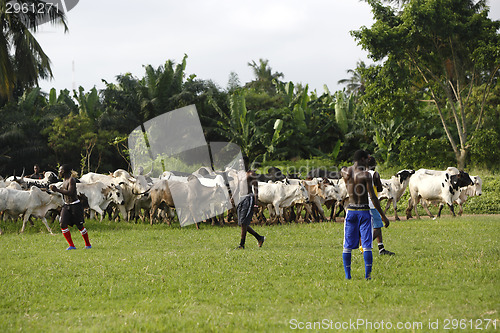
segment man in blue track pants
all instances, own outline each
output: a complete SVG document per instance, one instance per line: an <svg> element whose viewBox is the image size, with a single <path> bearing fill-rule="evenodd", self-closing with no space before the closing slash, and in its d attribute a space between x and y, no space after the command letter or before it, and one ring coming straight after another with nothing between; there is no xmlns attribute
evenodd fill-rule
<svg viewBox="0 0 500 333"><path fill-rule="evenodd" d="M351 251L359 247L360 237L363 250L363 254L365 265L365 279L371 279L372 263L373 261L372 248L373 237L372 232L372 222L369 205L369 196L380 215L385 223L389 223L381 207L373 188L372 176L367 170L369 155L366 151L359 150L354 153L353 165L347 168L342 168L341 173L346 185L349 198L349 202L346 211L347 211L344 224L344 236L343 255L342 255L346 279L351 279Z"/></svg>

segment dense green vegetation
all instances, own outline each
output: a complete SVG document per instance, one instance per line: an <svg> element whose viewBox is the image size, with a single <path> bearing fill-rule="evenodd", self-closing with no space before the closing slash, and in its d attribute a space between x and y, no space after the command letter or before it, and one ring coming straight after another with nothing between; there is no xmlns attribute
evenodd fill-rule
<svg viewBox="0 0 500 333"><path fill-rule="evenodd" d="M202 226L201 230L172 226L90 221L86 223L93 246L92 250L82 250L83 242L76 229L72 229L77 251L64 251L67 245L62 235L49 236L41 224L28 228L24 235L17 234L20 224L1 225L6 233L1 237L0 294L0 320L3 332L26 331L48 332L53 331L111 331L116 332L145 331L288 332L294 323L324 321L343 322L360 319L371 322L422 323L421 329L407 327L403 332L429 331L429 321L439 321L439 332L445 331L445 320L459 319L486 329L486 319L498 319L500 240L499 218L492 216L447 218L436 221L428 219L394 222L384 232L384 240L387 248L397 254L392 257L374 255L373 280L365 282L362 255L353 252L353 280L345 281L342 263L342 223L298 224L255 228L268 237L261 249L250 236L245 251L234 250L239 240L239 228ZM358 332L372 332L376 330L360 326ZM487 332L495 330L490 322ZM457 331L475 331L470 328Z"/></svg>
<svg viewBox="0 0 500 333"><path fill-rule="evenodd" d="M104 89L85 89L42 92L36 85L36 79L23 80L20 73L16 81L1 81L7 94L0 97L0 175L9 175L38 163L45 169L55 169L60 163L70 163L79 172L106 172L129 167L126 138L133 129L160 114L191 104L196 105L207 141L230 141L236 143L255 162L261 163L271 160L323 159L334 165L350 160L354 151L361 148L372 152L384 167L441 169L451 165L497 171L500 163L500 84L498 80L500 59L499 21L489 20L484 2L471 0L371 1L375 22L371 28L362 27L351 34L377 63L369 66L360 61L356 69L347 70L351 77L343 80L347 88L342 91L310 91L308 85L286 82L284 73L274 71L266 59L248 62L255 75L254 81L241 84L236 73L231 73L228 84L225 88L187 73L188 55L177 63L170 59L160 66L144 65L144 77L135 77L130 74L117 75L115 82L107 82ZM13 29L2 15L4 34ZM16 46L11 44L9 55L1 54L13 59ZM42 78L50 73L48 67L37 75ZM30 49L17 49L28 54ZM39 49L32 49L35 58Z"/></svg>

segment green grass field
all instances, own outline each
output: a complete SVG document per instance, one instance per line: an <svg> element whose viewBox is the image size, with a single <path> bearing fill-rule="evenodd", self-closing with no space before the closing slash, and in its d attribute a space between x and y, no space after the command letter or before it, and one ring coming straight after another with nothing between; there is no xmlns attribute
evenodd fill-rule
<svg viewBox="0 0 500 333"><path fill-rule="evenodd" d="M67 245L61 233L50 236L39 221L22 235L17 233L22 224L0 223L4 233L0 238L0 332L26 331L31 332L172 332L176 331L253 332L284 332L312 328L328 331L385 331L390 323L392 331L405 332L451 331L460 332L476 331L476 327L488 331L500 331L499 313L500 307L500 216L446 217L436 221L428 219L393 222L389 228L383 230L386 248L397 253L394 257L379 256L374 252L373 279L365 282L362 254L353 250L353 280L345 281L341 256L343 233L343 223L323 223L257 227L256 231L268 237L263 247L259 249L254 238L248 234L246 250L233 250L239 244L239 229L235 227L187 227L88 221L86 225L93 246L91 250L83 250L83 240L76 228L71 229L77 250L65 251Z"/></svg>

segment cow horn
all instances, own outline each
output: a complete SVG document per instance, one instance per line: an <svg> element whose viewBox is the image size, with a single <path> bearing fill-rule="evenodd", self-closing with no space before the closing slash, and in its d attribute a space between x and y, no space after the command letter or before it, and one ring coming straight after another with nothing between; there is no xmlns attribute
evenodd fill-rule
<svg viewBox="0 0 500 333"><path fill-rule="evenodd" d="M21 177L20 175L21 181L24 177L25 173L25 168L23 168L23 171Z"/></svg>
<svg viewBox="0 0 500 333"><path fill-rule="evenodd" d="M136 193L134 189L132 189L132 193L135 195L143 195L148 193L151 189L151 187L145 191L141 193Z"/></svg>
<svg viewBox="0 0 500 333"><path fill-rule="evenodd" d="M151 166L151 170L144 176L149 177L150 177L153 172L153 163Z"/></svg>

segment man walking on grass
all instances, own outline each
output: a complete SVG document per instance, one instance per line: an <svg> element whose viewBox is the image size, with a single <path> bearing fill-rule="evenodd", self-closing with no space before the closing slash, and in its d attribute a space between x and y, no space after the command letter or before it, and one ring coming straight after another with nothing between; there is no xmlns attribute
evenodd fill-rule
<svg viewBox="0 0 500 333"><path fill-rule="evenodd" d="M351 251L358 248L360 237L363 249L363 254L365 265L365 279L371 279L372 264L373 260L372 251L372 245L373 239L371 217L368 198L370 197L375 207L380 214L384 223L388 224L389 222L382 209L379 201L374 192L373 185L372 176L367 170L369 155L366 151L359 150L354 153L354 164L347 168L342 168L341 173L346 185L349 198L349 203L346 210L347 211L344 224L344 239L343 252L342 256L346 279L351 279Z"/></svg>
<svg viewBox="0 0 500 333"><path fill-rule="evenodd" d="M89 241L89 237L86 228L83 226L84 222L83 206L77 196L76 181L72 176L71 169L68 164L64 164L59 169L59 177L64 179L62 186L58 189L55 185L51 185L50 190L63 194L65 203L61 210L60 219L60 224L62 232L69 245L68 250L74 250L76 248L72 240L71 234L68 226L76 226L84 239L85 243L85 249L91 249L91 245Z"/></svg>
<svg viewBox="0 0 500 333"><path fill-rule="evenodd" d="M249 160L247 156L244 156L243 160L246 172L244 178L243 185L246 185L247 190L241 198L237 206L238 225L241 225L241 237L240 244L237 249L244 249L245 247L246 236L247 232L253 235L257 239L259 247L262 247L266 237L260 235L249 226L252 219L254 207L258 197L258 184L255 172L249 169Z"/></svg>

